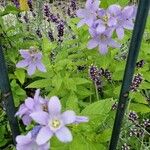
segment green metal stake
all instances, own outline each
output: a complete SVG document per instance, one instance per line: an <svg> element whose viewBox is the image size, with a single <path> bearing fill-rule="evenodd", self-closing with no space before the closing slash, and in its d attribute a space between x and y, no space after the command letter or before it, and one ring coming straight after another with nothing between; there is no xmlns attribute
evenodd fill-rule
<svg viewBox="0 0 150 150"><path fill-rule="evenodd" d="M16 144L16 143L15 139L18 134L19 136L19 126L16 118L15 117L15 111L16 113L15 108L13 98L10 86L9 81L7 70L6 68L4 55L2 50L2 46L0 44L0 87L2 94L2 99L4 102L4 106L6 110L6 112L9 122L12 133L12 136L14 144Z"/></svg>
<svg viewBox="0 0 150 150"><path fill-rule="evenodd" d="M128 95L133 76L136 63L139 52L140 47L146 23L146 21L148 14L150 4L150 0L140 0L139 3L135 24L131 41L129 49L129 52L126 67L124 75L123 82L120 94L119 100L118 107L115 119L112 135L110 143L109 150L116 150L117 145L121 128L121 126L125 111L128 100Z"/></svg>

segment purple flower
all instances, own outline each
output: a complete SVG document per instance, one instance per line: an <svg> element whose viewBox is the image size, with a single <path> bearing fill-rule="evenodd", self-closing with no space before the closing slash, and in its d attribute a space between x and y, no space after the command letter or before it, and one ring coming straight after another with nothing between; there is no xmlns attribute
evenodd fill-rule
<svg viewBox="0 0 150 150"><path fill-rule="evenodd" d="M42 145L38 145L36 142L36 140L35 140L38 133L40 129L40 126L35 126L37 127L34 127L32 131L31 131L26 135L20 135L16 137L16 143L17 141L16 150L48 150L50 146L50 144L48 143L46 143Z"/></svg>
<svg viewBox="0 0 150 150"><path fill-rule="evenodd" d="M74 124L75 123L76 124L88 122L89 120L89 118L84 116L76 116Z"/></svg>
<svg viewBox="0 0 150 150"><path fill-rule="evenodd" d="M32 119L29 115L34 112L45 110L43 111L47 111L47 100L46 100L39 96L40 92L39 88L38 90L36 90L34 98L32 98L28 97L25 101L25 103L21 105L17 113L16 112L16 116L20 116L18 117L22 118L22 120L25 125L29 125L31 123Z"/></svg>
<svg viewBox="0 0 150 150"><path fill-rule="evenodd" d="M112 47L114 48L121 47L119 46L121 45L116 42L111 38L112 34L112 31L110 30L108 30L100 34L96 34L92 29L90 32L91 32L92 38L88 43L88 48L91 49L92 49L98 46L99 48L100 53L103 54L107 53L108 49L108 47Z"/></svg>
<svg viewBox="0 0 150 150"><path fill-rule="evenodd" d="M115 30L116 30L117 35L119 39L122 39L124 36L124 29L132 30L134 26L133 20L135 17L135 10L134 8L136 7L131 6L127 6L123 9L120 9L122 8L118 5L111 5L108 9L108 11L112 17L111 18L109 21L108 25L114 29Z"/></svg>
<svg viewBox="0 0 150 150"><path fill-rule="evenodd" d="M82 122L80 117L79 121L78 119L77 119L74 111L68 110L64 112L61 115L61 105L59 100L58 97L54 96L53 96L48 103L48 112L46 112L42 111L33 113L30 115L34 121L41 125L42 127L39 132L37 136L36 141L39 145L41 145L45 143L54 135L62 142L64 142L64 143L72 141L72 135L70 131L66 126L67 125L73 123L77 122L75 121ZM83 122L85 122L84 120Z"/></svg>
<svg viewBox="0 0 150 150"><path fill-rule="evenodd" d="M24 68L27 67L27 71L30 76L35 73L36 69L36 68L42 72L46 72L45 66L43 65L41 61L42 57L42 53L41 52L37 52L35 49L35 48L32 47L28 50L20 50L20 52L21 56L25 59L20 61L16 64L16 67L20 68Z"/></svg>
<svg viewBox="0 0 150 150"><path fill-rule="evenodd" d="M77 10L77 11L76 13L79 18L81 18L80 22L78 23L78 27L80 27L85 24L88 24L86 25L91 26L93 23L97 18L97 12L99 8L99 0L87 0L86 4L85 5L85 9L81 9Z"/></svg>

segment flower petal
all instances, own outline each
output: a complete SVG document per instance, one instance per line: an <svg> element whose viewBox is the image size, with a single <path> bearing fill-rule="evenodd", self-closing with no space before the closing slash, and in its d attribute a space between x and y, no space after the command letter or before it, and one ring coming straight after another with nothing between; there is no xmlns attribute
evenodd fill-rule
<svg viewBox="0 0 150 150"><path fill-rule="evenodd" d="M37 101L38 101L40 96L40 89L38 89L35 91L34 100Z"/></svg>
<svg viewBox="0 0 150 150"><path fill-rule="evenodd" d="M37 136L36 141L38 145L42 145L46 143L53 135L53 134L49 128L50 127L42 127L39 132Z"/></svg>
<svg viewBox="0 0 150 150"><path fill-rule="evenodd" d="M101 54L106 54L108 52L108 48L106 44L102 44L102 42L99 46L99 50Z"/></svg>
<svg viewBox="0 0 150 150"><path fill-rule="evenodd" d="M69 111L64 111L66 112L62 113L62 116L61 116L64 124L70 124L74 122L76 118L75 112L73 111L67 110Z"/></svg>
<svg viewBox="0 0 150 150"><path fill-rule="evenodd" d="M21 145L24 145L30 143L32 141L31 136L32 135L28 133L27 135L20 135L16 137L16 142Z"/></svg>
<svg viewBox="0 0 150 150"><path fill-rule="evenodd" d="M36 122L42 125L47 125L49 116L47 112L41 111L37 112L35 112L30 114L30 117Z"/></svg>
<svg viewBox="0 0 150 150"><path fill-rule="evenodd" d="M30 57L30 54L28 50L21 50L19 51L22 57L25 58L25 59Z"/></svg>
<svg viewBox="0 0 150 150"><path fill-rule="evenodd" d="M30 124L32 120L30 116L28 115L30 114L25 115L27 114L23 115L22 120L24 125L29 125Z"/></svg>
<svg viewBox="0 0 150 150"><path fill-rule="evenodd" d="M36 63L38 69L42 72L46 72L46 69L44 65L40 62Z"/></svg>
<svg viewBox="0 0 150 150"><path fill-rule="evenodd" d="M79 23L77 25L78 28L84 25L85 23L85 19L81 19Z"/></svg>
<svg viewBox="0 0 150 150"><path fill-rule="evenodd" d="M119 39L123 39L124 35L124 29L122 28L117 28L116 31L117 35Z"/></svg>
<svg viewBox="0 0 150 150"><path fill-rule="evenodd" d="M63 127L60 129L55 133L57 138L62 142L64 142L64 143L72 141L73 137L72 139L72 135L70 131L67 127L63 126L65 127Z"/></svg>
<svg viewBox="0 0 150 150"><path fill-rule="evenodd" d="M36 66L33 64L31 64L28 66L27 73L28 71L28 75L30 75L30 76L34 74L36 69Z"/></svg>
<svg viewBox="0 0 150 150"><path fill-rule="evenodd" d="M23 60L19 61L16 65L17 68L23 68L28 66L28 61L26 60Z"/></svg>
<svg viewBox="0 0 150 150"><path fill-rule="evenodd" d="M76 11L76 15L80 18L84 18L87 14L87 13L86 9L80 9Z"/></svg>
<svg viewBox="0 0 150 150"><path fill-rule="evenodd" d="M27 98L25 101L25 103L26 107L27 107L32 110L34 106L34 100L31 98Z"/></svg>
<svg viewBox="0 0 150 150"><path fill-rule="evenodd" d="M59 114L61 111L61 104L59 98L56 96L52 96L54 97L51 97L48 103L48 110L50 114Z"/></svg>
<svg viewBox="0 0 150 150"><path fill-rule="evenodd" d="M76 116L75 124L76 123L82 123L90 121L89 120L89 118L84 116Z"/></svg>
<svg viewBox="0 0 150 150"><path fill-rule="evenodd" d="M98 43L98 41L94 39L91 39L88 43L87 47L89 48L87 49L92 49L96 47L97 47Z"/></svg>

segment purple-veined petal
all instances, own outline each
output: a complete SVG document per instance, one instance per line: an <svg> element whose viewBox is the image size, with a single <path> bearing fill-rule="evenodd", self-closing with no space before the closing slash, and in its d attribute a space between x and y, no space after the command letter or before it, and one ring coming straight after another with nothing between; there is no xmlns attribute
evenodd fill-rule
<svg viewBox="0 0 150 150"><path fill-rule="evenodd" d="M67 127L63 126L65 127L63 127L56 132L55 134L56 136L60 141L65 143L68 142L72 141L72 135L70 131Z"/></svg>
<svg viewBox="0 0 150 150"><path fill-rule="evenodd" d="M117 24L117 19L115 17L111 17L108 21L108 25L109 27L114 26Z"/></svg>
<svg viewBox="0 0 150 150"><path fill-rule="evenodd" d="M50 128L46 126L47 127L42 127L39 132L37 136L36 141L38 145L42 145L46 143L47 141L48 143L48 141L53 135L53 134L50 129Z"/></svg>
<svg viewBox="0 0 150 150"><path fill-rule="evenodd" d="M123 17L128 18L132 18L133 17L134 9L133 5L131 6L126 6L122 11Z"/></svg>
<svg viewBox="0 0 150 150"><path fill-rule="evenodd" d="M33 120L41 125L47 125L49 117L48 113L43 111L38 111L40 112L35 112L30 114L30 116Z"/></svg>
<svg viewBox="0 0 150 150"><path fill-rule="evenodd" d="M106 54L108 52L108 48L106 44L102 44L102 42L99 46L99 52L102 54Z"/></svg>
<svg viewBox="0 0 150 150"><path fill-rule="evenodd" d="M30 109L33 109L34 105L34 100L33 99L29 97L29 98L26 99L25 102L26 107Z"/></svg>
<svg viewBox="0 0 150 150"><path fill-rule="evenodd" d="M56 114L60 114L61 112L61 104L59 98L56 96L52 96L54 97L51 97L48 103L48 109L49 113L53 115L54 114L55 115Z"/></svg>
<svg viewBox="0 0 150 150"><path fill-rule="evenodd" d="M28 75L30 75L30 76L34 74L36 69L36 68L35 64L31 64L28 66L27 73L28 71Z"/></svg>
<svg viewBox="0 0 150 150"><path fill-rule="evenodd" d="M69 111L64 111L66 112L62 113L62 116L61 116L64 124L70 124L74 122L76 118L75 112L73 111L67 110Z"/></svg>
<svg viewBox="0 0 150 150"><path fill-rule="evenodd" d="M123 25L123 27L129 30L132 30L134 26L134 24L132 20L130 19L131 20L126 20Z"/></svg>
<svg viewBox="0 0 150 150"><path fill-rule="evenodd" d="M28 66L28 61L26 60L23 60L19 61L16 65L17 68L23 68Z"/></svg>
<svg viewBox="0 0 150 150"><path fill-rule="evenodd" d="M98 46L98 41L94 39L91 39L88 43L87 47L89 48L87 49L92 49Z"/></svg>
<svg viewBox="0 0 150 150"><path fill-rule="evenodd" d="M46 72L46 68L45 67L41 62L37 62L36 64L39 71L40 70L42 72Z"/></svg>
<svg viewBox="0 0 150 150"><path fill-rule="evenodd" d="M101 33L105 31L106 28L105 25L101 24L99 24L96 29L97 33Z"/></svg>
<svg viewBox="0 0 150 150"><path fill-rule="evenodd" d="M22 57L26 59L26 58L30 57L30 54L28 50L21 50L19 51Z"/></svg>
<svg viewBox="0 0 150 150"><path fill-rule="evenodd" d="M85 18L85 23L90 27L91 27L94 21L94 17L92 16L87 17L89 18Z"/></svg>
<svg viewBox="0 0 150 150"><path fill-rule="evenodd" d="M119 39L123 39L124 35L124 29L122 28L117 28L116 31L117 35Z"/></svg>

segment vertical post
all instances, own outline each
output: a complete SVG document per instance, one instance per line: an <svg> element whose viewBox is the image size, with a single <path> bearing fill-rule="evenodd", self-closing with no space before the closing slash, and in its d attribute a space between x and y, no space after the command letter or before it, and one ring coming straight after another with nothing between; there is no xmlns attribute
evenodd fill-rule
<svg viewBox="0 0 150 150"><path fill-rule="evenodd" d="M4 55L2 50L2 46L0 44L0 89L2 93L2 99L4 102L4 106L6 110L6 112L9 122L12 133L12 136L14 144L16 144L15 137L16 139L16 137L19 133L19 126L16 118L15 117L15 111L16 113L15 108L13 98L10 86L9 81L8 75L6 67Z"/></svg>
<svg viewBox="0 0 150 150"><path fill-rule="evenodd" d="M129 52L126 66L123 81L121 91L120 93L118 107L116 115L114 124L113 129L112 135L110 143L109 150L116 150L117 145L121 128L121 126L125 111L128 99L128 95L133 76L136 63L139 52L140 47L146 23L146 21L148 14L150 4L150 0L140 0L139 2L136 19L132 37L129 49Z"/></svg>

